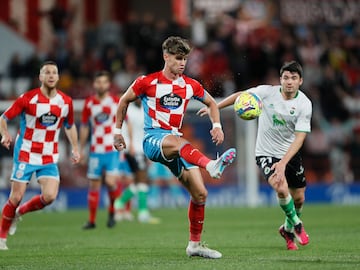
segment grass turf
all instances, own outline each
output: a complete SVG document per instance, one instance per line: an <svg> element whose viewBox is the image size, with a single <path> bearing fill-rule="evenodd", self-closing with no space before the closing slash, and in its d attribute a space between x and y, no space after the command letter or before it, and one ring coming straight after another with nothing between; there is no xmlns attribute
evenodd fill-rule
<svg viewBox="0 0 360 270"><path fill-rule="evenodd" d="M188 236L187 209L171 209L155 210L154 214L162 219L162 223L158 225L140 224L136 222L119 222L113 230L106 227L106 212L102 209L98 215L97 229L83 232L81 228L87 217L87 210L73 210L61 213L40 212L27 214L20 223L16 235L8 237L8 251L0 251L0 269L155 269L159 270L166 269L275 269L360 269L360 206L306 205L304 209L303 218L306 229L310 236L310 244L295 251L286 251L284 240L280 237L277 231L284 218L279 207L241 208L210 208L206 210L206 221L204 226L203 239L213 248L217 249L223 253L223 258L219 260L212 260L195 257L189 259L185 254Z"/></svg>

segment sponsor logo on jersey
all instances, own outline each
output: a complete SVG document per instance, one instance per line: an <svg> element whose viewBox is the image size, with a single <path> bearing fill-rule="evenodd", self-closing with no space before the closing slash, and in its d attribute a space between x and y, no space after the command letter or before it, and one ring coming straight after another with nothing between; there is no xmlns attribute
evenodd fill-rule
<svg viewBox="0 0 360 270"><path fill-rule="evenodd" d="M47 113L46 113L40 116L39 120L41 125L46 127L54 125L56 123L58 119L58 117L50 112L49 112Z"/></svg>
<svg viewBox="0 0 360 270"><path fill-rule="evenodd" d="M98 123L103 123L109 119L110 115L106 113L102 112L98 114L95 117L95 122Z"/></svg>
<svg viewBox="0 0 360 270"><path fill-rule="evenodd" d="M160 105L165 108L168 109L176 109L180 107L181 106L183 101L181 97L173 93L172 93L165 95L160 98Z"/></svg>
<svg viewBox="0 0 360 270"><path fill-rule="evenodd" d="M284 119L278 119L277 115L274 114L272 118L273 120L273 126L285 126L286 122Z"/></svg>

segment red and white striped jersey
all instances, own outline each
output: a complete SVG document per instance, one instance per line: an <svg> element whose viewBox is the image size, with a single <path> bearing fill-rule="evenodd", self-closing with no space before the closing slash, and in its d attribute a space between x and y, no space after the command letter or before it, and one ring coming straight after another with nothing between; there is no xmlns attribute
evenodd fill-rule
<svg viewBox="0 0 360 270"><path fill-rule="evenodd" d="M14 159L18 161L36 165L40 165L53 163L57 163L59 158L58 145L60 130L62 125L69 129L74 123L74 117L72 99L61 91L57 91L56 95L50 99L43 95L39 87L27 92L22 95L6 110L2 116L7 120L11 120L20 114L20 129L15 141L14 152Z"/></svg>
<svg viewBox="0 0 360 270"><path fill-rule="evenodd" d="M169 80L163 75L162 71L137 78L132 87L136 95L141 98L144 110L145 122L144 121L145 129L149 129L160 128L168 130L173 130L176 134L181 127L188 102L193 98L202 101L205 97L206 92L201 84L197 81L184 75L173 81Z"/></svg>
<svg viewBox="0 0 360 270"><path fill-rule="evenodd" d="M90 152L101 153L109 152L114 151L113 144L113 131L115 127L116 113L119 100L119 97L113 95L109 95L100 101L96 96L92 96L86 99L82 113L82 121L81 121L83 125L90 125L91 131L91 139Z"/></svg>

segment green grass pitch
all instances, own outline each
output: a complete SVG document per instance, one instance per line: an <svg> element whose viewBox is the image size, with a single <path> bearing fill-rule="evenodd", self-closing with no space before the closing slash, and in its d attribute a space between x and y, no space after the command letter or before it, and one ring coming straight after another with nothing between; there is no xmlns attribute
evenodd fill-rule
<svg viewBox="0 0 360 270"><path fill-rule="evenodd" d="M303 220L310 237L310 245L300 247L299 251L287 251L283 240L276 231L283 220L282 212L279 207L239 208L210 208L206 210L206 219L204 227L203 238L211 247L223 252L223 259L212 260L195 257L188 258L185 253L188 235L187 208L155 210L154 214L162 219L162 223L158 225L140 224L136 222L119 222L113 230L106 227L106 213L103 209L98 213L97 229L90 231L82 231L81 227L87 217L87 210L72 210L62 213L44 212L27 214L19 224L17 234L8 237L9 251L0 251L0 269L139 269L179 269L183 270L216 269L288 269L360 269L360 206L306 205L303 214Z"/></svg>

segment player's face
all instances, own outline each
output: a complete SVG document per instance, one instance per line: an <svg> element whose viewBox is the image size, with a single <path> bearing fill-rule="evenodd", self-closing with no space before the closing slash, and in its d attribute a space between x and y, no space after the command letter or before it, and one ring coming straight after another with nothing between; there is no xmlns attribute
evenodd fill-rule
<svg viewBox="0 0 360 270"><path fill-rule="evenodd" d="M293 97L297 92L303 81L303 80L298 73L294 72L292 73L288 71L284 71L281 77L280 76L280 81L283 93L287 96L289 96Z"/></svg>
<svg viewBox="0 0 360 270"><path fill-rule="evenodd" d="M172 74L179 75L180 75L184 72L188 56L180 55L166 54L165 57L166 64Z"/></svg>
<svg viewBox="0 0 360 270"><path fill-rule="evenodd" d="M49 89L54 89L59 79L59 76L57 67L54 65L44 65L40 71L39 79L44 87L48 88Z"/></svg>
<svg viewBox="0 0 360 270"><path fill-rule="evenodd" d="M100 76L96 78L93 85L96 91L96 93L100 96L101 96L108 92L110 88L110 81L108 77L106 76Z"/></svg>

